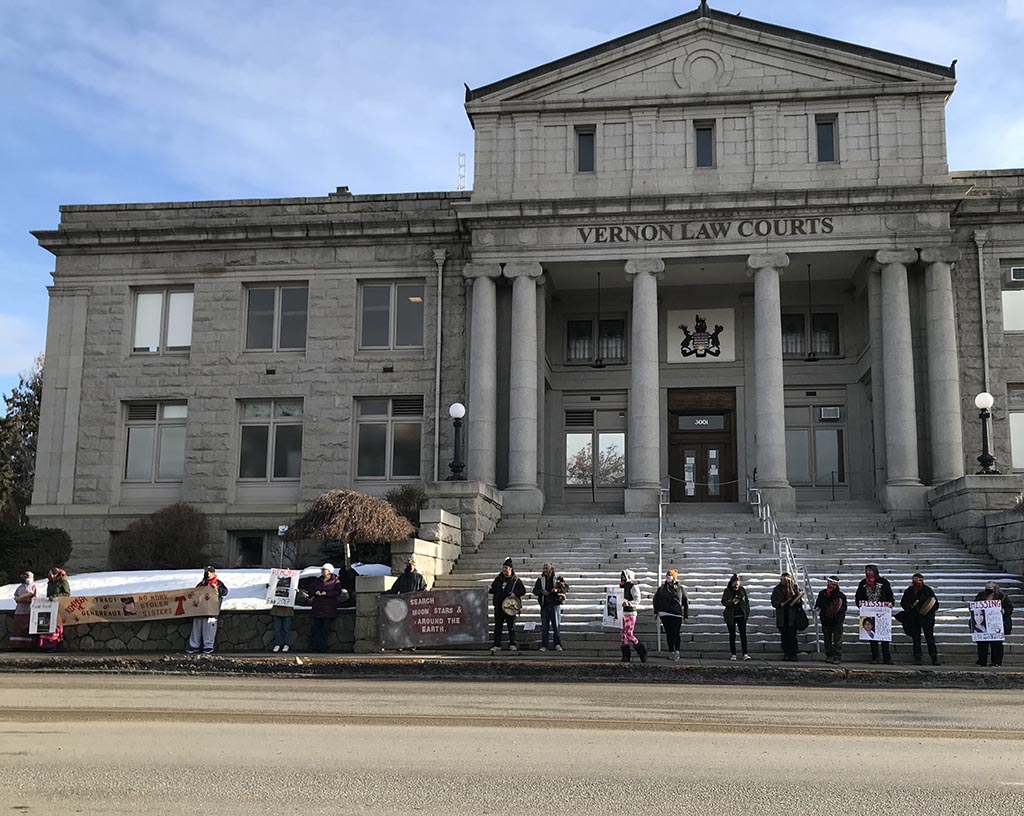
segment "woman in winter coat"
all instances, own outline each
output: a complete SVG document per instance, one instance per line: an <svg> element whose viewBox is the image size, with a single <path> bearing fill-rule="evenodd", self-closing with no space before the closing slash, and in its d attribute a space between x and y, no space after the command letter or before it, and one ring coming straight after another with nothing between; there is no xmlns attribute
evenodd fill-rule
<svg viewBox="0 0 1024 816"><path fill-rule="evenodd" d="M902 622L905 629L912 639L914 664L922 664L922 650L921 639L924 634L932 664L940 665L934 634L935 618L939 605L933 589L924 583L924 576L920 573L915 573L912 577L912 583L904 592L900 601L903 612Z"/></svg>
<svg viewBox="0 0 1024 816"><path fill-rule="evenodd" d="M26 571L21 574L21 582L14 591L14 598L16 605L9 637L9 649L14 650L33 650L37 644L37 637L29 634L31 610L31 601L37 596L38 588L34 581L34 574L30 571Z"/></svg>
<svg viewBox="0 0 1024 816"><path fill-rule="evenodd" d="M556 651L562 651L560 636L561 607L565 600L569 587L562 577L557 575L554 565L550 563L544 563L541 575L537 578L532 592L540 605L542 633L541 651L546 651L549 646L549 634L553 636L553 646Z"/></svg>
<svg viewBox="0 0 1024 816"><path fill-rule="evenodd" d="M65 570L55 566L49 571L46 595L48 600L53 600L63 596L71 596L70 585ZM63 645L63 627L58 618L58 623L53 633L43 633L39 635L39 648L44 651L54 651Z"/></svg>
<svg viewBox="0 0 1024 816"><path fill-rule="evenodd" d="M877 566L869 563L865 568L865 578L859 583L855 596L855 601L859 607L861 603L866 601L893 604L895 603L894 593L888 580L880 576ZM880 641L883 664L892 664L890 643L886 641ZM871 652L871 662L877 664L879 659L879 641L874 640L870 642Z"/></svg>
<svg viewBox="0 0 1024 816"><path fill-rule="evenodd" d="M635 572L627 569L620 574L620 586L624 589L622 616L621 646L622 662L631 662L631 646L635 649L642 663L646 663L648 655L647 647L636 637L634 632L637 614L640 606L641 596L640 588L635 582Z"/></svg>
<svg viewBox="0 0 1024 816"><path fill-rule="evenodd" d="M1004 637L1010 635L1012 628L1011 615L1014 607L1011 601L995 582L990 581L986 584L984 589L976 595L974 601L984 601L997 600L1001 601ZM1002 665L1004 653L1004 641L977 641L977 648L978 658L976 665L985 666L988 659L989 647L991 647L991 666L998 667ZM971 620L972 632L974 625L974 619L972 614Z"/></svg>
<svg viewBox="0 0 1024 816"><path fill-rule="evenodd" d="M667 571L665 580L659 587L654 596L653 603L653 609L655 614L660 620L666 634L668 648L671 660L680 660L681 639L680 632L682 624L689 621L688 600L685 589L678 581L678 572L675 568Z"/></svg>
<svg viewBox="0 0 1024 816"><path fill-rule="evenodd" d="M509 634L509 651L517 652L515 625L516 616L507 614L502 607L505 599L511 596L517 598L521 609L521 598L526 594L525 586L515 573L512 558L507 558L503 563L500 573L495 577L488 591L493 597L493 611L494 625L493 644L490 653L495 654L501 650L502 630L507 626Z"/></svg>
<svg viewBox="0 0 1024 816"><path fill-rule="evenodd" d="M332 563L325 563L321 568L321 575L311 583L310 589L312 613L308 640L310 650L316 652L327 652L331 629L338 614L338 604L343 592L347 593L342 587L339 579L335 574L335 569Z"/></svg>
<svg viewBox="0 0 1024 816"><path fill-rule="evenodd" d="M776 611L776 623L781 635L782 648L784 655L783 660L794 662L798 661L798 641L797 637L799 617L803 601L803 594L798 591L795 583L788 572L784 572L780 577L780 582L774 589L771 596L771 602Z"/></svg>
<svg viewBox="0 0 1024 816"><path fill-rule="evenodd" d="M737 574L733 574L730 579L723 593L721 602L724 607L724 618L729 632L731 660L737 660L736 641L737 630L739 631L742 654L745 661L752 659L748 653L746 624L750 617L750 609L749 598L746 590Z"/></svg>
<svg viewBox="0 0 1024 816"><path fill-rule="evenodd" d="M187 653L195 655L201 648L204 654L211 654L214 650L218 621L218 617L213 616L209 617L197 617L193 618L192 630L188 641ZM217 577L215 567L207 566L204 570L203 578L195 587L207 586L216 588L220 601L228 594L228 589Z"/></svg>

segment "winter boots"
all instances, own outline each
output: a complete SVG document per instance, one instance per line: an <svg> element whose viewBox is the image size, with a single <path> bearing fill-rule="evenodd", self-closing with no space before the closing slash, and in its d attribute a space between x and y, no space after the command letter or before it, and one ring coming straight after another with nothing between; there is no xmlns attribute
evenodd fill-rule
<svg viewBox="0 0 1024 816"><path fill-rule="evenodd" d="M642 663L646 663L648 658L648 651L646 647L643 643L638 641L635 645L634 649L635 648L639 656Z"/></svg>
<svg viewBox="0 0 1024 816"><path fill-rule="evenodd" d="M621 645L621 653L622 655L621 662L627 663L631 662L631 651L629 645Z"/></svg>

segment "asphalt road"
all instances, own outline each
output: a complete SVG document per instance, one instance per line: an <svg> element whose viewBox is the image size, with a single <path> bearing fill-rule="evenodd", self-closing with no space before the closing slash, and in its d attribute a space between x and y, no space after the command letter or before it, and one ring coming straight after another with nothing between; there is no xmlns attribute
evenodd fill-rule
<svg viewBox="0 0 1024 816"><path fill-rule="evenodd" d="M1024 710L1021 691L885 691L751 687L404 682L8 674L0 679L0 813L233 813L502 814L550 810L556 813L664 812L702 814L742 808L742 815L880 811L965 814L997 807L1010 814L1024 808Z"/></svg>

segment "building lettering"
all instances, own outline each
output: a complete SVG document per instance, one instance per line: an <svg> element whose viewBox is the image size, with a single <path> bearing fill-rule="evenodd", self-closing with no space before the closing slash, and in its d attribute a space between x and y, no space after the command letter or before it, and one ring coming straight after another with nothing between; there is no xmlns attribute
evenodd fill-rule
<svg viewBox="0 0 1024 816"><path fill-rule="evenodd" d="M722 240L732 238L809 237L832 234L835 229L834 218L826 216L812 217L798 217L708 221L659 224L620 225L585 227L577 227L577 236L580 243L589 244L671 242L703 240Z"/></svg>

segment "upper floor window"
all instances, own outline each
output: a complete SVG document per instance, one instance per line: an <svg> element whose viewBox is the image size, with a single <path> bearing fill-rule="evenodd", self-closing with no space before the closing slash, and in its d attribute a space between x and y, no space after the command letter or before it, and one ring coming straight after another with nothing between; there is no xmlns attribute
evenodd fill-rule
<svg viewBox="0 0 1024 816"><path fill-rule="evenodd" d="M816 119L817 153L817 162L822 163L833 163L838 161L837 138L837 120L835 115L818 115Z"/></svg>
<svg viewBox="0 0 1024 816"><path fill-rule="evenodd" d="M839 327L839 313L815 313L811 315L809 336L807 331L808 323L808 313L789 313L782 315L782 342L784 356L806 355L810 351L817 356L836 357L840 356Z"/></svg>
<svg viewBox="0 0 1024 816"><path fill-rule="evenodd" d="M241 402L240 431L239 479L264 481L295 480L301 477L303 403L301 399L249 401Z"/></svg>
<svg viewBox="0 0 1024 816"><path fill-rule="evenodd" d="M135 290L134 295L134 318L132 352L153 354L187 352L191 345L193 301L193 290L162 289L158 290Z"/></svg>
<svg viewBox="0 0 1024 816"><path fill-rule="evenodd" d="M247 287L245 350L250 351L260 350L275 351L304 350L306 346L307 314L308 310L308 285L304 283L267 286L257 285Z"/></svg>
<svg viewBox="0 0 1024 816"><path fill-rule="evenodd" d="M625 320L620 318L606 319L574 318L566 321L566 363L624 363L626 357Z"/></svg>
<svg viewBox="0 0 1024 816"><path fill-rule="evenodd" d="M577 172L582 173L596 172L596 129L592 126L586 126L576 128L576 154Z"/></svg>
<svg viewBox="0 0 1024 816"><path fill-rule="evenodd" d="M420 284L393 283L381 284L363 284L360 291L361 313L360 336L360 349L383 349L422 348L424 328L424 286Z"/></svg>
<svg viewBox="0 0 1024 816"><path fill-rule="evenodd" d="M710 168L715 166L715 123L711 121L697 121L694 125L696 167Z"/></svg>
<svg viewBox="0 0 1024 816"><path fill-rule="evenodd" d="M357 462L356 467L357 479L388 479L419 478L421 470L421 442L423 407L423 396L386 398L365 398L357 401L356 439Z"/></svg>
<svg viewBox="0 0 1024 816"><path fill-rule="evenodd" d="M126 452L123 479L129 482L179 482L183 480L187 410L187 403L150 403L131 403L126 405Z"/></svg>

